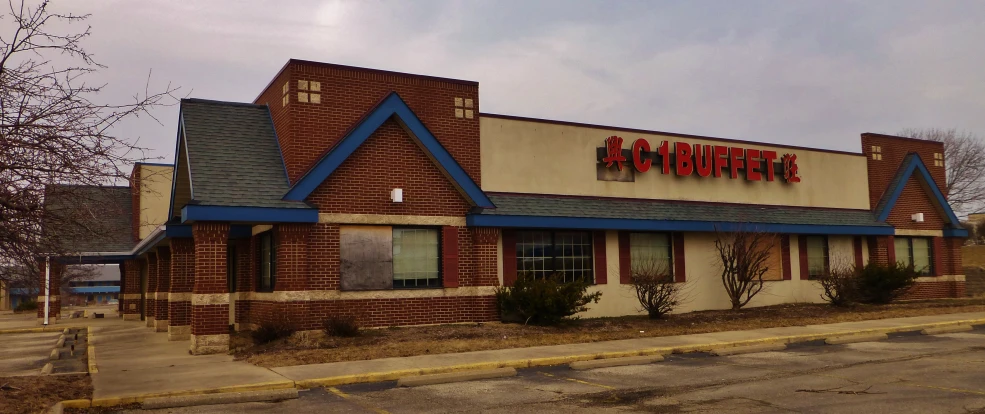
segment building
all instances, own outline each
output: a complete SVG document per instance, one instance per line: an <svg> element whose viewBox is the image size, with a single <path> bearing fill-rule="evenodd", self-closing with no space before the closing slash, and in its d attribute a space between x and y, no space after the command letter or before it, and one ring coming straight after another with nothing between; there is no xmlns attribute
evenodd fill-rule
<svg viewBox="0 0 985 414"><path fill-rule="evenodd" d="M111 265L95 265L92 269L92 277L78 280L73 280L69 282L69 286L63 289L67 296L66 304L70 305L79 306L115 303L118 301L120 289L121 277L119 266L110 264Z"/></svg>
<svg viewBox="0 0 985 414"><path fill-rule="evenodd" d="M88 262L123 261L122 313L125 320L141 320L174 340L188 340L193 354L227 351L229 326L247 330L262 322L286 317L305 330L319 329L324 318L341 313L355 315L365 327L496 320L494 290L524 272L588 278L604 296L584 317L614 316L640 313L627 281L634 262L646 257L656 259L680 282L691 283L691 300L681 311L730 307L714 263L715 231L764 231L779 234L767 294L758 295L750 305L820 301L820 287L811 279L837 265L900 261L915 265L923 275L909 294L913 298L961 296L964 283L959 249L966 234L945 200L943 147L939 143L865 133L858 153L481 113L478 83L291 59L252 103L184 99L180 105L172 179L165 180L171 166L136 166L131 184L134 238L129 251L81 252ZM157 180L147 180L150 169L160 169Z"/></svg>

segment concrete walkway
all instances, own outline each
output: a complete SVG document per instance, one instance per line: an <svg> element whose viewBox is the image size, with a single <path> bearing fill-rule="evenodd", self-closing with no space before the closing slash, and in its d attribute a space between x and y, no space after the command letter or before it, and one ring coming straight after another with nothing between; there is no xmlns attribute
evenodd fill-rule
<svg viewBox="0 0 985 414"><path fill-rule="evenodd" d="M195 356L189 355L189 341L168 341L166 333L155 333L141 321L123 321L116 318L116 323L92 327L92 336L90 344L95 346L97 373L91 375L94 389L94 398L113 398L153 394L161 394L239 386L279 381L283 382L287 379L267 369L243 362L234 361L232 355L215 355Z"/></svg>
<svg viewBox="0 0 985 414"><path fill-rule="evenodd" d="M914 326L953 323L959 321L972 321L976 324L985 324L985 312L977 312L819 325L622 340L602 342L408 357L284 367L269 369L234 360L231 355L189 356L187 341L168 342L164 334L154 333L141 322L125 322L116 318L116 323L92 327L98 372L92 375L95 399L102 399L169 394L188 394L225 391L246 387L251 389L277 388L294 383L301 388L349 383L378 381L416 374L460 370L491 365L514 366L550 365L569 362L571 357L590 359L596 356L623 353L653 353L694 350L759 342L785 342L823 338L831 335L874 330L883 331L912 330Z"/></svg>
<svg viewBox="0 0 985 414"><path fill-rule="evenodd" d="M669 349L685 350L713 348L716 344L723 346L733 345L737 342L753 343L757 341L772 341L787 337L810 336L816 338L823 338L832 334L873 330L897 330L909 326L952 322L966 320L976 320L985 325L985 312L977 312L839 323L833 324L761 329L744 331L730 331L713 333L633 339L589 343L445 354L318 364L273 368L272 370L291 380L302 382L311 381L309 385L343 383L345 379L331 379L346 376L364 376L369 373L422 370L432 371L464 365L479 366L512 362L509 366L523 365L523 360L552 359L561 359L572 356L605 354L625 352L632 353L646 350Z"/></svg>

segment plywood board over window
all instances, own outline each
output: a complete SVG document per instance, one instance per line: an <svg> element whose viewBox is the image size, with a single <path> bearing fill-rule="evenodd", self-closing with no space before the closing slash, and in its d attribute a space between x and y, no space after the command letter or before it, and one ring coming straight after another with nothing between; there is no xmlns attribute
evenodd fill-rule
<svg viewBox="0 0 985 414"><path fill-rule="evenodd" d="M775 237L774 244L770 251L770 255L766 262L769 270L763 275L763 281L779 281L783 280L782 267L783 269L781 239L779 235Z"/></svg>
<svg viewBox="0 0 985 414"><path fill-rule="evenodd" d="M340 286L342 290L368 290L391 289L393 285L393 249L392 228L384 226L341 226L340 231L340 271L341 275Z"/></svg>

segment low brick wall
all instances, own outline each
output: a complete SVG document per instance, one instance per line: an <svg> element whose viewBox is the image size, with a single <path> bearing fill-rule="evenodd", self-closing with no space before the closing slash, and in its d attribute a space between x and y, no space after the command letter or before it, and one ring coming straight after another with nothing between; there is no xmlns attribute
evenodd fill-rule
<svg viewBox="0 0 985 414"><path fill-rule="evenodd" d="M966 276L966 296L973 297L981 297L985 296L985 268L981 267L965 267L964 272Z"/></svg>
<svg viewBox="0 0 985 414"><path fill-rule="evenodd" d="M953 298L964 297L966 288L966 282L940 281L935 281L931 282L917 282L899 299L903 300L926 299Z"/></svg>

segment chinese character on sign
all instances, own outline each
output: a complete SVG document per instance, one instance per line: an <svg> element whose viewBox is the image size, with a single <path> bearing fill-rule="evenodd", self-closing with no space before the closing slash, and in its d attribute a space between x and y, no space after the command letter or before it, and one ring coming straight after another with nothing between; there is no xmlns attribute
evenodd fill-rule
<svg viewBox="0 0 985 414"><path fill-rule="evenodd" d="M798 175L798 167L796 163L798 157L794 154L784 154L782 158L783 172L785 181L789 183L797 183L801 181Z"/></svg>
<svg viewBox="0 0 985 414"><path fill-rule="evenodd" d="M602 162L606 162L606 168L611 167L615 162L620 172L623 168L622 162L626 162L626 158L622 153L623 138L616 136L609 136L605 141L607 153L606 157L602 158Z"/></svg>

